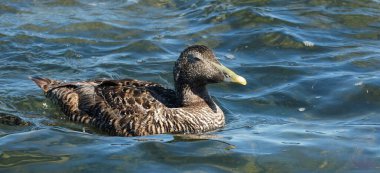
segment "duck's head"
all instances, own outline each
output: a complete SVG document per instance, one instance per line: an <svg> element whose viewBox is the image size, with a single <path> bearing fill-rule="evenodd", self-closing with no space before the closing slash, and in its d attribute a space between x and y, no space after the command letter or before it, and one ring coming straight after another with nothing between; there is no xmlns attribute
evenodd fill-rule
<svg viewBox="0 0 380 173"><path fill-rule="evenodd" d="M186 48L180 55L180 56L176 62L173 72L174 74L174 80L176 84L186 84L191 86L195 86L204 85L211 83L217 83L225 81L237 83L242 85L246 85L247 83L245 79L223 65L217 60L212 50L205 46L201 45L194 45Z"/></svg>

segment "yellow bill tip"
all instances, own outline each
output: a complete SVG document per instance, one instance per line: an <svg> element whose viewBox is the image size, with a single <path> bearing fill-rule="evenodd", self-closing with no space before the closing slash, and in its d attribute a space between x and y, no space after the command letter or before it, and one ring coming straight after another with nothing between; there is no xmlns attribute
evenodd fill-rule
<svg viewBox="0 0 380 173"><path fill-rule="evenodd" d="M233 82L238 83L242 85L246 85L247 83L247 82L245 78L241 76L237 76L236 78L232 79Z"/></svg>
<svg viewBox="0 0 380 173"><path fill-rule="evenodd" d="M214 66L220 70L225 74L227 74L228 77L226 78L225 76L225 81L237 83L242 85L246 85L247 83L246 79L243 77L236 74L236 73L224 66L223 65L212 62L211 62Z"/></svg>

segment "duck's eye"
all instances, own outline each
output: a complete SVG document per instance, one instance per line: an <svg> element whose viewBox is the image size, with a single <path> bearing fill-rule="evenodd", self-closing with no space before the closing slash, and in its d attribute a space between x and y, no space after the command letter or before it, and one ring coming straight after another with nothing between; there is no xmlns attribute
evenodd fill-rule
<svg viewBox="0 0 380 173"><path fill-rule="evenodd" d="M194 61L200 61L201 59L197 57L193 57Z"/></svg>
<svg viewBox="0 0 380 173"><path fill-rule="evenodd" d="M195 62L201 61L201 59L196 56L189 55L191 56L188 57L190 61Z"/></svg>

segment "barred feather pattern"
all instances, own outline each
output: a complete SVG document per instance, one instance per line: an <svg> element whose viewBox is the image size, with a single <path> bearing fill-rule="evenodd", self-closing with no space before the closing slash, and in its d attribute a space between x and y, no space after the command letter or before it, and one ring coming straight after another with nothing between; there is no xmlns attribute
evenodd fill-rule
<svg viewBox="0 0 380 173"><path fill-rule="evenodd" d="M175 91L167 89L156 83L128 79L122 80L104 80L81 82L66 83L44 78L31 78L37 85L44 90L46 96L59 106L62 110L64 114L68 116L70 120L91 125L100 129L111 135L126 136L138 136L169 133L201 133L214 130L224 126L224 115L221 109L211 100L212 106L205 102L200 102L190 106L182 107L178 102Z"/></svg>

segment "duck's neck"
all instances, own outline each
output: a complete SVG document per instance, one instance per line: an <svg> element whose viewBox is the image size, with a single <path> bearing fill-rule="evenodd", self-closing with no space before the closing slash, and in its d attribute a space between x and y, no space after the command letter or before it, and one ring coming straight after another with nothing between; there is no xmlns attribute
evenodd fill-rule
<svg viewBox="0 0 380 173"><path fill-rule="evenodd" d="M205 85L196 86L188 84L180 84L176 85L176 92L178 100L178 104L181 106L185 107L189 107L195 105L203 104L207 104L211 109L216 110L216 106L212 99L208 93L208 91Z"/></svg>

